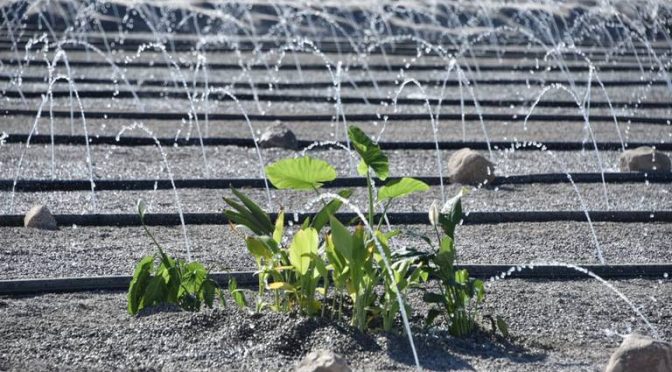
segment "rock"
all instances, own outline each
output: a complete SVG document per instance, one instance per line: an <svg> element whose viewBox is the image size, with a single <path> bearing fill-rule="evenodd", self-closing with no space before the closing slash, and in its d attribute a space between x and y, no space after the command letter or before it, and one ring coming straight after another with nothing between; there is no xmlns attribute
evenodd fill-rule
<svg viewBox="0 0 672 372"><path fill-rule="evenodd" d="M295 370L297 372L349 372L351 370L346 361L338 355L330 351L324 350L317 350L309 353L300 361Z"/></svg>
<svg viewBox="0 0 672 372"><path fill-rule="evenodd" d="M463 148L453 153L449 159L448 164L448 176L451 182L465 184L478 184L491 181L495 178L494 169L494 165L481 154L468 148Z"/></svg>
<svg viewBox="0 0 672 372"><path fill-rule="evenodd" d="M47 207L43 205L34 205L26 214L24 218L24 225L25 227L41 229L46 230L57 230L57 223L55 219Z"/></svg>
<svg viewBox="0 0 672 372"><path fill-rule="evenodd" d="M651 338L637 334L629 334L625 338L617 350L613 353L604 372L667 372L672 371L672 344L661 341L657 341Z"/></svg>
<svg viewBox="0 0 672 372"><path fill-rule="evenodd" d="M264 133L260 136L259 145L263 148L267 148L276 147L295 150L298 148L298 142L294 133L283 124L281 123L276 123L266 129Z"/></svg>
<svg viewBox="0 0 672 372"><path fill-rule="evenodd" d="M650 172L670 172L671 168L671 162L669 157L665 154L656 150L651 147L643 146L633 149L624 151L620 157L620 167L621 171Z"/></svg>

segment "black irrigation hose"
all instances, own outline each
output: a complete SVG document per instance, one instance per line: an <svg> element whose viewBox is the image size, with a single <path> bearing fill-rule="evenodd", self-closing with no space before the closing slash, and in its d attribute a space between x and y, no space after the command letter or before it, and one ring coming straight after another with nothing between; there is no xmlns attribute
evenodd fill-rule
<svg viewBox="0 0 672 372"><path fill-rule="evenodd" d="M126 80L130 86L160 87L175 86L171 81L152 79L145 80L131 79L114 81L108 78L84 78L75 78L77 84L98 84L126 86ZM568 84L568 80L554 79L538 79L480 79L470 80L470 84L487 86L494 85L498 86L505 85L535 85ZM311 81L309 82L280 82L271 84L277 90L289 89L308 89L333 88L333 81ZM667 80L608 80L601 83L606 87L637 86L667 86ZM269 89L269 82L258 82L254 83L236 82L212 81L208 83L211 89L222 87L233 89L249 89L251 86L259 90ZM348 88L353 84L360 88L383 87L397 87L401 84L399 80L389 80L378 80L374 83L370 80L357 80L352 82L348 81L342 83L343 88ZM427 79L416 79L424 86L443 86L444 81L440 78L431 80ZM45 83L45 76L22 76L22 82L27 83ZM446 87L459 87L460 81L452 79L446 81ZM11 81L17 77L0 73L0 81ZM204 88L204 81L189 82L192 87ZM586 86L589 82L585 80L577 80L573 83L578 86ZM64 80L59 80L54 84L59 85L69 84ZM593 87L600 87L594 82L590 82Z"/></svg>
<svg viewBox="0 0 672 372"><path fill-rule="evenodd" d="M348 66L349 71L390 71L396 73L401 70L410 71L445 71L447 66L438 64L423 64L409 65L392 63L388 64L373 64ZM471 66L471 70L478 70L482 72L495 71L519 71L523 72L536 71L540 72L551 71L562 71L558 66L546 66L542 67L532 64L503 64L495 65L490 64L486 65ZM644 65L640 68L639 64L603 64L595 66L597 71L623 72L630 71L637 71L654 72L659 71L659 66ZM154 62L134 61L132 62L118 62L119 66L125 68L139 68L154 69L161 66L161 62ZM69 65L73 67L92 67L109 68L110 64L105 61L69 61ZM212 62L207 65L207 70L241 70L241 65L234 63L224 63ZM300 65L302 71L327 71L325 64L306 63ZM589 66L583 64L564 66L564 70L570 72L585 72L589 70ZM276 66L255 64L245 68L256 71L275 70ZM289 63L278 66L277 70L292 71L297 71L296 64ZM0 59L0 65L19 65L15 59ZM40 60L30 61L29 66L46 66L46 62ZM178 63L179 68L188 69L192 66L187 63ZM25 61L21 61L21 65L26 66Z"/></svg>
<svg viewBox="0 0 672 372"><path fill-rule="evenodd" d="M127 291L132 276L121 276L76 277L27 279L10 279L0 280L0 296L23 295L46 293L60 293L105 290L122 291ZM487 279L500 276L504 273L509 273L506 278L548 280L577 280L590 279L589 275L581 271L561 265L534 265L531 270L528 265L520 265L521 270L510 270L518 265L464 264L466 265L456 265L456 269L467 269L472 277ZM661 279L667 274L672 273L672 264L627 264L605 265L588 264L578 266L595 274L604 279L621 279L638 278ZM241 287L253 286L258 284L258 277L251 270L242 272L210 273L211 277L225 289L228 284L229 279L234 278Z"/></svg>
<svg viewBox="0 0 672 372"><path fill-rule="evenodd" d="M113 98L120 99L145 98L155 98L188 99L187 93L180 91L157 91L139 90L134 92L130 91L108 90L77 90L78 98ZM333 97L329 97L313 95L302 95L258 94L236 93L236 98L241 101L290 102L308 102L321 103L333 105L337 100ZM591 101L590 108L609 108L666 109L672 108L672 102L645 102L635 103L620 101L607 102L603 101ZM390 105L394 103L392 99L373 97L347 97L338 97L341 104L367 104ZM507 107L528 106L532 103L519 100L501 100L483 99L476 102L480 107ZM536 107L567 108L577 108L576 102L567 100L553 100L537 102ZM0 97L15 98L41 98L45 93L38 91L25 92L11 91L0 92ZM428 102L433 105L438 105L440 100L433 98L428 99L408 98L401 97L396 100L396 105L424 105ZM463 106L470 107L474 106L474 99L444 99L440 101L442 106ZM53 98L68 98L73 93L65 90L51 91ZM229 101L230 97L214 93L209 96L211 100Z"/></svg>
<svg viewBox="0 0 672 372"><path fill-rule="evenodd" d="M531 222L546 222L569 221L583 222L587 221L586 212L580 211L522 211L518 212L472 212L464 216L462 224L469 225ZM59 214L54 216L59 226L141 226L138 214ZM663 222L667 223L672 222L672 211L588 211L591 221L596 222L640 223ZM228 219L221 213L184 213L183 217L186 225L228 225ZM429 223L427 213L402 212L386 214L391 225L424 225ZM176 214L158 213L145 215L145 224L149 226L177 226L181 224L180 216ZM0 227L18 227L23 226L23 215L3 215L0 219ZM340 213L336 215L340 220L355 222L357 215L353 213ZM296 214L296 222L302 221L307 217L313 217L314 213ZM275 219L276 215L271 213L271 218ZM290 213L288 221L294 215ZM375 217L380 218L380 214Z"/></svg>
<svg viewBox="0 0 672 372"><path fill-rule="evenodd" d="M92 119L154 120L161 121L180 121L189 117L187 114L175 112L137 112L115 111L90 111L86 113L86 117ZM272 115L250 114L247 119L262 122L331 122L335 119L333 115ZM457 114L442 114L442 120L488 121L497 121L520 122L525 120L525 115L497 114L467 114L463 115ZM584 117L580 115L533 114L528 117L528 122L584 122ZM660 117L616 116L616 121L634 124L671 125L671 119ZM387 121L399 121L428 120L428 113L420 113L416 114L386 114ZM234 114L210 113L208 117L210 121L230 121L243 122L246 118L243 114ZM350 114L346 117L351 122L381 121L383 115L373 114ZM0 113L6 116L20 116L37 117L37 112L32 110L14 109L4 109ZM57 118L71 118L71 111L54 111L50 113L44 109L41 114L45 117L51 115ZM591 122L613 122L615 117L608 115L591 115L589 118ZM199 120L205 118L204 114L198 113Z"/></svg>
<svg viewBox="0 0 672 372"><path fill-rule="evenodd" d="M217 45L205 45L197 49L210 53L229 53L237 51L246 52L258 51L265 52L281 49L285 43L280 43L273 41L263 41L256 43L248 41L239 41L235 49L230 47ZM543 58L548 52L544 50L506 50L475 49L473 54L478 58L498 59L504 56L515 58ZM348 43L330 43L321 42L320 52L326 54L334 54L339 53L350 54L364 50L368 46L361 46L361 50L357 51ZM419 48L411 43L384 47L386 56L417 56ZM173 41L166 46L167 52L190 52L196 50L196 44L185 41L179 42ZM134 52L142 45L146 45L150 41L132 40L125 40L124 44L117 44L110 50ZM87 47L81 45L65 44L59 48L65 51L88 51ZM620 57L637 57L642 55L628 51L611 54L612 59ZM600 51L586 51L586 54L594 59L606 57L607 53ZM96 41L86 41L101 50L106 50L107 46L104 42ZM8 49L14 45L14 41L8 40L0 40L0 45ZM27 44L25 40L16 42L16 47L20 50L24 50ZM380 47L366 52L370 55L379 55L383 53ZM441 56L437 52L432 51L424 53L425 56L434 57ZM461 52L456 48L446 48L447 53L453 54ZM296 54L309 54L313 51L297 49ZM573 56L576 60L580 61L573 52L562 52L563 55ZM657 54L664 53L668 49L659 49ZM470 53L465 57L471 57Z"/></svg>
<svg viewBox="0 0 672 372"><path fill-rule="evenodd" d="M601 173L552 173L548 174L517 175L505 177L497 177L488 185L492 187L504 185L533 184L537 183L546 184L569 183L570 179L576 183L603 183L603 177ZM13 180L5 179L0 181L0 191L32 192L81 191L91 191L91 182L87 180L18 180L15 186ZM174 179L176 189L217 189L222 190L232 188L265 188L264 179L254 178L231 178L229 179ZM154 190L171 190L173 186L170 180L128 179L130 180L95 180L95 191L103 191ZM636 173L604 173L604 183L672 183L672 173ZM329 188L366 187L366 182L365 178L351 177L346 177L327 183L322 187ZM441 185L439 177L421 177L416 177L431 186ZM444 177L444 182L448 184L448 179Z"/></svg>
<svg viewBox="0 0 672 372"><path fill-rule="evenodd" d="M478 141L441 141L437 144L440 150L458 150L466 147L476 150L488 150L488 143L493 150L514 148L518 151L538 151L542 145L546 150L559 151L568 151L591 150L595 148L592 142L561 142L557 141L545 142L540 142L536 145L516 147L521 143L498 141L486 142ZM219 137L205 137L201 139L193 137L188 139L178 138L156 138L162 146L201 146L224 146L255 147L254 140L247 138ZM145 137L121 137L117 140L115 136L89 136L88 141L89 145L111 145L128 147L141 146L153 146L157 143L153 138ZM52 140L55 145L83 145L87 143L85 136L80 135L50 135L31 135L29 144L52 144ZM436 150L437 143L431 142L398 142L379 142L380 147L385 150ZM632 142L625 144L625 148L636 148L642 146L651 146L660 151L672 151L672 142L651 144L653 143ZM601 151L619 151L623 148L620 142L597 142L597 149ZM4 143L23 144L28 140L28 134L9 134ZM299 149L314 145L317 141L299 140L298 143ZM332 143L317 148L337 148Z"/></svg>

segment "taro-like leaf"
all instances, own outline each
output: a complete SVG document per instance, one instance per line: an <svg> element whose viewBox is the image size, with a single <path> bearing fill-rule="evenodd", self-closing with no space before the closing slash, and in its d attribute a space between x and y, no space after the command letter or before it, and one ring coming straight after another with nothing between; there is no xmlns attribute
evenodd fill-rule
<svg viewBox="0 0 672 372"><path fill-rule="evenodd" d="M387 179L389 172L389 165L387 156L383 153L378 144L374 143L372 139L367 136L362 130L355 126L350 126L348 129L348 135L355 149L360 156L362 161L358 167L358 171L362 176L366 174L367 167L373 169L379 179L383 180Z"/></svg>
<svg viewBox="0 0 672 372"><path fill-rule="evenodd" d="M412 178L405 177L400 179L392 181L379 189L378 196L378 200L383 201L403 197L415 192L423 192L429 190L429 186L425 183L419 180Z"/></svg>
<svg viewBox="0 0 672 372"><path fill-rule="evenodd" d="M130 284L127 297L128 301L128 311L131 315L135 315L138 311L142 309L140 306L143 295L151 275L151 268L154 260L154 256L144 256L136 266L132 280Z"/></svg>
<svg viewBox="0 0 672 372"><path fill-rule="evenodd" d="M322 186L324 182L333 181L337 176L335 169L325 161L313 158L309 156L305 156L300 158L283 159L269 165L265 169L266 173L271 183L278 189L293 189L297 190L316 189Z"/></svg>
<svg viewBox="0 0 672 372"><path fill-rule="evenodd" d="M296 233L292 242L289 248L289 258L291 264L300 275L305 275L310 267L311 261L310 254L318 254L319 237L317 231L314 229L309 227Z"/></svg>

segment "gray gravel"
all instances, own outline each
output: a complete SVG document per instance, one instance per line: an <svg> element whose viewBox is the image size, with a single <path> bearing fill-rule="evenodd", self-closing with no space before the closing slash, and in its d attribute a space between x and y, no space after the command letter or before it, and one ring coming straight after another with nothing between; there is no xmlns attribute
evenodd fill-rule
<svg viewBox="0 0 672 372"><path fill-rule="evenodd" d="M672 195L668 184L646 184L642 183L614 184L606 184L608 207L605 202L604 184L577 184L578 192L569 184L548 184L504 185L494 188L482 188L468 187L472 191L462 200L466 211L538 211L581 210L585 207L589 210L672 210ZM95 196L96 209L94 210L90 191L72 192L18 192L14 194L14 212L23 214L35 204L47 204L53 213L68 214L91 213L136 213L137 199L145 200L150 213L177 213L176 201L173 190L141 191L96 191ZM178 189L178 196L184 212L199 213L221 212L225 205L221 197L232 197L231 190L197 189ZM408 196L391 204L388 210L392 212L426 212L433 200L441 200L440 187L431 187L428 191ZM312 193L271 189L272 211L282 207L288 211L302 211L307 209L308 200L316 196ZM368 197L365 187L352 188L351 202L362 209L366 208ZM262 206L268 207L267 196L264 189L245 189L244 192ZM0 208L7 208L12 198L11 192L0 192ZM456 194L463 186L454 184L445 185L445 195L449 197ZM324 192L333 192L339 189L325 189Z"/></svg>
<svg viewBox="0 0 672 372"><path fill-rule="evenodd" d="M231 306L195 313L169 311L149 312L136 318L126 315L125 295L121 293L89 292L89 293L0 298L0 312L8 316L0 317L0 336L5 341L0 348L0 368L10 370L84 369L103 370L117 369L208 370L289 370L304 354L323 347L343 354L352 366L360 370L409 370L413 368L413 360L405 337L400 334L386 334L374 331L364 334L355 331L347 325L332 321L269 313L254 316ZM633 331L651 333L623 301L596 281L542 282L507 280L490 284L485 312L503 315L509 323L512 336L510 340L492 337L486 329L466 339L452 338L439 328L428 331L420 327L421 317L427 310L418 299L418 294L412 294L414 338L422 366L429 370L484 370L521 371L554 370L558 371L601 370L620 341L617 335ZM634 302L664 339L672 336L669 319L672 289L669 281L630 280L611 283Z"/></svg>
<svg viewBox="0 0 672 372"><path fill-rule="evenodd" d="M154 254L155 249L141 227L86 227L64 226L58 231L40 231L21 228L0 228L0 278L57 277L103 275L130 275L136 262L144 255ZM467 225L457 228L458 261L462 263L487 264L523 264L535 262L540 263L553 261L569 263L598 264L595 242L589 225L584 222L554 222L550 223L516 223L493 225ZM671 224L655 223L593 223L600 248L607 263L670 263L672 243L668 238L672 232ZM200 260L213 271L237 270L252 270L255 266L253 259L249 257L242 238L230 230L228 226L204 226L187 226L193 260ZM152 227L151 230L167 251L178 257L187 258L181 227ZM435 236L433 230L426 226L403 226L394 226L403 233L393 244L394 249L408 248L427 249L425 244L417 235Z"/></svg>
<svg viewBox="0 0 672 372"><path fill-rule="evenodd" d="M164 147L169 165L175 178L210 178L261 177L258 156L253 148L241 148L230 146L213 146L204 148L208 169L206 174L204 165L203 154L200 147ZM553 152L549 151L500 151L492 151L492 160L495 164L497 174L503 176L519 174L618 171L618 151L599 151L602 168L594 151ZM164 164L158 148L149 146L131 147L95 146L90 149L94 167L93 179L126 179L131 178L150 179L167 177L163 170ZM0 153L0 172L16 177L16 170L21 154L24 153L19 179L51 178L51 145L36 145L29 148L15 143L4 147ZM390 176L438 176L436 151L424 150L393 150L386 152L390 160ZM86 159L86 149L82 146L58 146L54 147L54 176L60 179L89 179L90 175ZM337 169L339 176L353 175L356 162L343 150L312 151L310 155L327 161ZM262 156L265 164L296 155L293 151L274 149L263 149ZM452 152L441 150L440 154L442 166L446 164Z"/></svg>

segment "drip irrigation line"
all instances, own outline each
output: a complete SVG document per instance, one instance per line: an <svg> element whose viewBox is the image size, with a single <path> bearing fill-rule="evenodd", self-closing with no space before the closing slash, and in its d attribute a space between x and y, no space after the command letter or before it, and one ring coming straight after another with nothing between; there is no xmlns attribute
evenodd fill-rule
<svg viewBox="0 0 672 372"><path fill-rule="evenodd" d="M97 84L112 85L121 87L126 86L126 80L131 86L144 87L174 87L174 82L166 80L149 79L145 80L139 79L115 80L107 78L100 78L82 77L74 79L79 85L88 84ZM529 86L534 85L569 84L566 79L561 79L515 78L513 79L476 79L470 80L471 84L488 86L493 85L497 86L520 85ZM299 82L293 81L291 82L276 82L272 83L273 88L278 90L289 89L306 89L333 88L333 81L321 81ZM256 82L251 84L247 82L229 82L213 80L209 82L209 88L246 89L254 88L261 91L269 89L269 82ZM667 80L626 80L620 79L601 81L605 87L638 86L667 86ZM383 79L374 81L364 80L347 81L342 83L342 88L348 88L353 84L359 88L388 87L398 87L402 81L391 79ZM443 87L444 79L417 79L420 84L426 87L430 86ZM22 83L46 83L45 76L21 76ZM446 81L446 87L459 87L461 81L453 79ZM17 77L0 73L0 81L13 81ZM204 88L204 81L190 81L191 87ZM585 80L577 80L573 83L578 86L586 86L589 82ZM66 80L57 80L54 85L68 85ZM599 85L594 81L590 84L597 89Z"/></svg>
<svg viewBox="0 0 672 372"><path fill-rule="evenodd" d="M161 121L179 121L188 119L189 115L176 112L140 112L118 111L88 111L85 116L90 119L154 120ZM262 122L332 122L336 118L332 115L275 115L249 114L246 119ZM351 122L364 122L381 121L386 117L388 121L395 121L428 120L428 113L418 113L416 114L348 114L347 119ZM497 114L469 114L464 115L458 114L441 114L442 120L489 121L523 122L525 115ZM533 114L528 117L528 122L584 122L584 117L580 115ZM636 124L671 125L671 119L662 117L616 116L616 120L622 123ZM211 113L207 115L211 123L215 121L226 121L241 122L246 120L245 115L237 114ZM38 111L18 109L3 109L0 113L6 116L21 116L36 117ZM71 111L56 111L50 112L43 110L41 116L46 117L52 115L57 118L71 118ZM591 115L589 118L591 122L606 122L613 123L615 117L608 115ZM199 120L205 118L204 113L198 113Z"/></svg>
<svg viewBox="0 0 672 372"><path fill-rule="evenodd" d="M575 183L603 183L603 177L601 173L551 173L547 174L518 175L503 177L496 177L487 187L492 187L504 185L547 184L570 183L570 178ZM13 188L15 192L58 192L91 191L91 181L87 180L18 180L15 185L12 179L0 180L0 191L10 192ZM176 189L212 189L225 190L231 188L265 188L265 181L259 178L226 178L224 179L174 179ZM95 191L118 191L167 190L172 190L173 186L170 180L132 179L123 180L95 180ZM609 183L672 183L672 173L634 173L604 173L604 182ZM366 187L366 179L359 177L345 177L323 184L325 188ZM439 177L414 177L431 186L437 186L441 185Z"/></svg>
<svg viewBox="0 0 672 372"><path fill-rule="evenodd" d="M396 73L401 70L410 71L446 71L445 64L435 64L427 63L410 65L394 63L388 64L372 63L374 64L346 66L349 71L390 71ZM518 71L528 73L532 71L540 72L561 71L559 66L542 66L526 63L503 63L496 65L492 64L469 66L473 70L478 70L482 72L491 71ZM659 71L659 66L633 64L629 63L622 63L618 64L599 64L593 67L598 71L634 71L639 72L643 71L652 73ZM297 71L296 64L271 65L255 64L244 67L249 70L260 71L274 70ZM161 66L161 62L139 61L126 62L121 60L118 65L123 68L138 68L151 70ZM70 67L109 68L110 64L105 61L86 61L74 60L69 62ZM207 64L207 70L241 70L241 65L234 63L211 62ZM310 62L300 65L302 71L326 71L326 64L318 64ZM565 71L574 72L586 72L591 68L584 64L571 64L563 67ZM11 66L20 64L14 59L6 59L0 59L0 64ZM29 66L46 66L46 62L40 60L30 61ZM176 64L182 69L188 69L194 65L182 62ZM25 67L26 62L21 60L21 64ZM580 59L575 62L582 62Z"/></svg>
<svg viewBox="0 0 672 372"><path fill-rule="evenodd" d="M125 275L113 276L13 279L0 280L0 295L8 296L47 293L60 293L104 290L109 291L126 291L133 277ZM535 265L530 270L528 265L504 264L464 264L456 265L456 269L466 269L472 277L488 279L511 271L506 278L521 279L552 280L591 280L588 275L574 269L559 265ZM605 279L625 279L638 278L659 279L672 272L672 264L625 264L605 265L587 264L577 265ZM235 278L240 287L254 286L258 284L258 278L253 271L240 271L236 272L221 272L211 273L210 277L217 282L221 287L226 288L230 279ZM519 271L510 268L525 267Z"/></svg>
<svg viewBox="0 0 672 372"><path fill-rule="evenodd" d="M189 99L187 93L180 91L168 91L146 90L131 91L109 90L77 90L78 98L113 98L117 99L148 98L154 98ZM239 93L234 96L240 101L285 102L311 102L328 104L332 105L337 102L333 96L303 95L258 94ZM610 108L619 109L623 108L644 109L672 109L672 102L645 102L635 103L620 101L608 102L604 101L591 101L591 108ZM475 101L471 99L442 99L430 98L426 100L422 98L407 98L401 97L396 100L396 105L424 105L428 102L433 105L438 105L440 100L442 106L458 107L463 105L467 107L473 107ZM376 97L346 97L339 97L339 102L343 104L374 104L390 106L394 103L392 99ZM475 102L482 107L512 107L531 106L531 101L483 99ZM576 102L567 100L538 101L535 107L566 108L577 108ZM15 98L41 98L45 93L38 91L23 92L15 91L5 91L0 97ZM53 98L69 98L72 93L66 90L51 91ZM214 93L209 96L209 100L222 101L231 101L230 97L222 94Z"/></svg>
<svg viewBox="0 0 672 372"><path fill-rule="evenodd" d="M379 55L384 54L388 56L417 56L419 50L423 50L423 55L431 57L440 57L439 53L432 50L428 51L414 43L399 43L386 46L382 49L378 48L368 50L368 45L359 46L361 50L357 50L348 42L338 43L321 41L316 44L322 54L352 54L367 50L367 55ZM236 48L212 44L206 44L197 49L197 43L184 40L175 40L165 43L167 52L191 52L195 50L204 51L208 53L232 53L237 50L241 52L262 52L277 51L287 43L270 40L255 42L245 40L236 42ZM481 48L472 46L473 55L477 58L490 59L498 59L504 56L511 58L542 58L547 54L546 50L536 49L524 50L506 47L496 50L489 48ZM136 52L140 46L155 42L155 40L143 40L125 39L123 44L116 44L109 49L117 51ZM648 51L640 49L637 54L633 51L624 51L610 54L612 59L627 57L644 57L649 58ZM59 47L67 52L87 51L87 47L80 45L66 44ZM594 59L605 58L608 51L585 50L586 55ZM104 41L87 40L88 43L101 50L107 50L107 46ZM14 43L11 39L0 39L0 47L10 48ZM24 50L28 42L20 39L15 45L20 50ZM450 54L455 54L461 51L456 47L446 47L445 51ZM297 49L293 51L298 54L312 54L312 49ZM575 53L562 51L561 54L579 61ZM658 55L670 49L659 48L654 50ZM464 58L473 56L471 54L466 54Z"/></svg>
<svg viewBox="0 0 672 372"><path fill-rule="evenodd" d="M536 142L534 146L520 146L521 142L493 141L489 142L477 141L458 141L420 142L378 142L382 150L435 150L437 145L440 150L458 150L466 147L476 150L487 150L491 148L495 150L512 149L516 151L539 151L542 146L545 150L560 151L569 151L592 150L596 147L590 142L562 142L558 141L542 142ZM255 144L254 140L247 138L224 137L182 138L171 138L163 137L155 139L163 146L201 146L201 142L205 146L235 146L253 148ZM153 146L157 143L153 138L145 137L121 137L117 140L116 136L88 136L88 145L112 145L124 147L147 146ZM52 144L52 140L55 145L86 145L87 137L79 135L33 135L30 138L30 144ZM660 151L672 151L672 142L662 143L632 142L625 144L626 149L644 146L654 147ZM620 142L597 142L597 149L601 151L619 151L623 148ZM12 144L24 144L28 139L28 134L10 134L5 139L5 143ZM300 140L296 142L301 150L320 141ZM330 143L317 148L339 148L338 146Z"/></svg>
<svg viewBox="0 0 672 372"><path fill-rule="evenodd" d="M118 86L126 86L126 81L132 86L143 87L174 87L174 83L168 80L146 79L128 79L124 81L105 78L82 77L75 79L78 85L89 84L98 84ZM567 79L519 79L476 79L470 80L470 84L481 85L520 85L529 86L533 85L568 84ZM273 88L278 90L289 89L306 89L333 88L334 81L311 81L309 82L277 82L272 84ZM269 82L248 83L244 82L230 82L213 80L207 83L211 89L219 88L232 89L249 89L253 87L261 91L268 90ZM606 87L638 86L667 86L667 80L606 80L601 83ZM382 79L375 82L368 80L362 80L348 81L342 84L342 88L349 88L352 83L359 88L388 87L397 87L402 83L398 80ZM46 83L45 76L21 76L22 83ZM443 86L444 81L440 79L417 79L422 86ZM460 87L460 81L453 79L446 81L446 87ZM13 81L17 77L0 73L0 81ZM201 81L190 81L190 86L198 88L205 88L205 83ZM577 80L573 83L578 86L588 86L588 80ZM66 80L58 80L54 85L68 85ZM599 88L598 84L591 82L592 87Z"/></svg>
<svg viewBox="0 0 672 372"><path fill-rule="evenodd" d="M663 222L667 223L672 222L672 211L521 211L514 212L472 212L464 215L462 222L466 225L496 224L505 223L574 221L579 222L587 222L586 213L588 213L592 222L643 223ZM141 226L138 214L58 214L54 216L59 226ZM184 221L186 225L227 225L230 221L221 213L183 213ZM400 212L387 214L389 221L392 225L425 225L429 223L427 213ZM149 226L177 226L182 224L179 214L158 213L145 215L145 224ZM23 215L1 215L0 220L0 227L23 227ZM335 216L342 221L356 223L357 217L356 213L339 213ZM287 215L297 217L294 222L298 223L308 217L313 218L315 213L297 214L288 213ZM272 221L276 218L277 214L271 214ZM375 218L380 219L379 213Z"/></svg>

